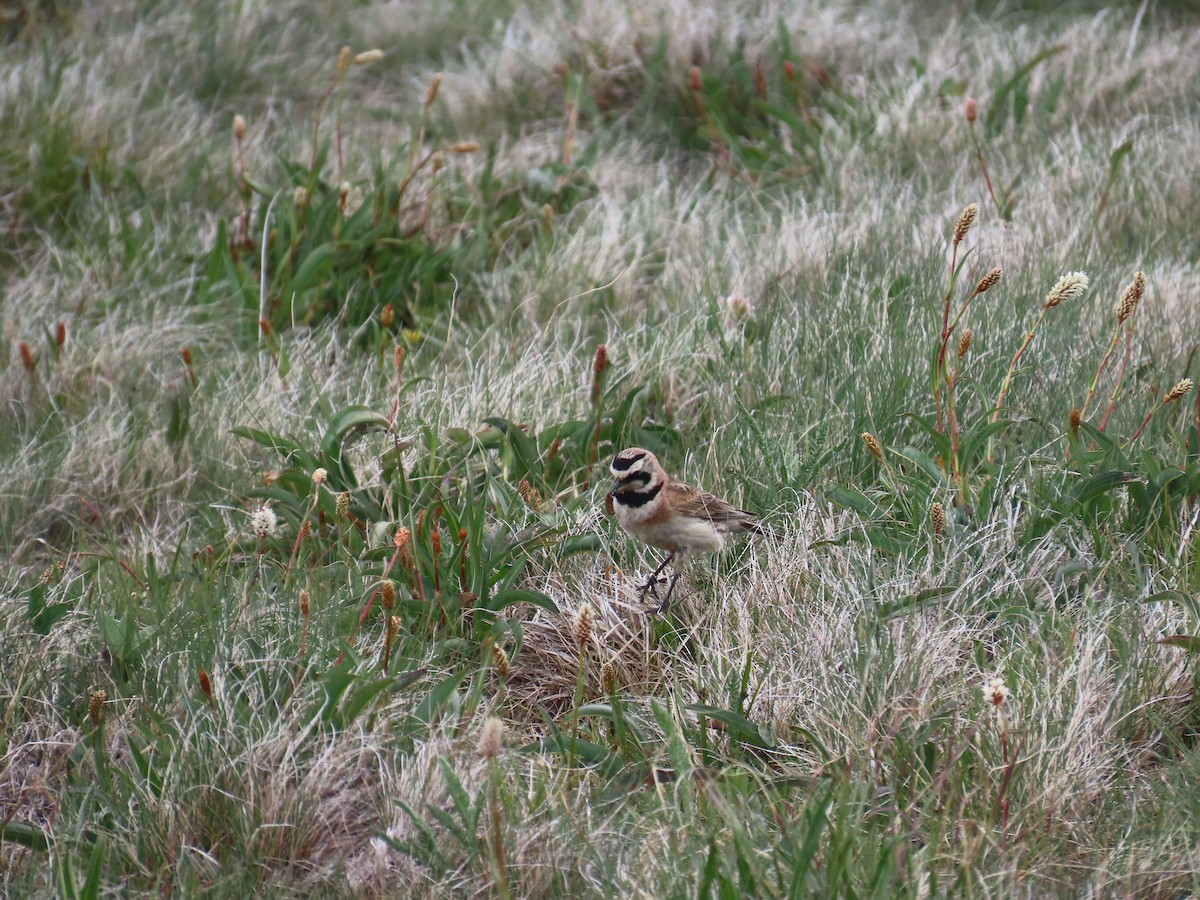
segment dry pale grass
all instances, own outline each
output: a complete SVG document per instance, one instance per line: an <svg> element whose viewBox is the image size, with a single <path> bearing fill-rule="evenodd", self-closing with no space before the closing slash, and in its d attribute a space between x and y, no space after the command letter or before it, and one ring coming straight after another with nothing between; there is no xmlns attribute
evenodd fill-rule
<svg viewBox="0 0 1200 900"><path fill-rule="evenodd" d="M4 185L0 221L20 236L20 263L4 269L0 429L0 555L16 574L0 591L0 709L10 724L0 762L0 819L54 825L66 786L66 757L82 740L69 713L108 674L92 612L81 608L39 636L16 601L18 581L100 534L125 559L164 558L193 532L242 529L239 495L278 460L228 434L243 423L318 443L324 410L360 404L386 412L395 398L390 359L365 355L329 326L289 332L290 375L238 337L229 309L197 309L191 258L210 247L218 220L235 212L228 123L237 111L250 121L245 153L256 175L277 176L275 157L308 158L313 114L342 43L385 50L385 61L354 73L344 103L350 179L360 181L413 133L413 116L435 72L446 73L431 126L450 136L494 141L497 176L518 178L560 159L567 133L561 64L584 76L586 100L621 123L618 139L585 117L572 137L595 193L557 218L546 241L506 253L473 283L486 324L443 316L409 349L408 370L424 376L402 396L398 429L468 427L497 414L536 428L587 415L590 354L605 340L617 376L649 389L648 419L677 428L695 455L671 462L710 489L736 497L772 463L746 444L745 404L765 395L785 397L756 420L798 454L819 427L840 447L868 423L886 437L928 376L922 340L934 332L947 229L967 200L984 210L965 246L979 270L1003 265L1005 280L979 304L972 365L1001 367L1047 286L1065 269L1088 268L1094 289L1065 314L1074 325L1046 337L1020 402L1059 413L1063 390L1097 355L1080 334L1109 334L1115 301L1134 270L1144 267L1151 283L1139 319L1138 352L1154 370L1135 386L1147 396L1158 371L1182 368L1197 326L1194 227L1200 35L1132 6L1069 19L947 13L931 35L922 4L490 3L459 5L395 2L344 12L338 4L213 4L141 14L137 3L80 8L69 24L74 51L51 68L29 46L13 49L0 76L0 115L38 162L55 127L80 154L134 167L150 193L145 211L97 194L90 217L59 231L25 228L26 187ZM609 567L624 537L592 513L564 526L570 534L601 534L609 552L536 572L528 584L553 597L561 613L520 609L524 647L469 721L436 726L401 753L384 728L328 735L254 697L248 723L223 668L213 669L218 708L177 709L182 752L160 795L138 794L140 821L162 855L185 854L212 879L231 853L261 860L289 890L386 896L402 883L416 896L485 895L494 887L436 825L453 863L440 872L386 843L419 836L397 799L419 812L451 803L438 760L448 760L473 798L491 775L474 750L485 713L503 715L510 729L501 763L510 864L528 895L625 893L651 897L684 883L672 789L654 786L667 813L632 819L595 798L602 785L545 755L514 752L544 732L541 712L569 718L581 664L572 613L587 602L597 615L583 667L585 701L602 699L602 663L611 662L621 696L644 715L651 699L721 704L739 673L749 671L748 715L781 738L773 765L805 777L842 767L882 786L898 772L897 748L910 722L937 721L975 782L956 787L963 809L989 809L1005 768L998 730L979 688L996 671L1012 688L1011 834L1040 835L1015 859L978 836L915 851L930 870L979 866L979 894L1070 892L1086 877L1093 892L1171 896L1194 887L1197 837L1161 749L1195 722L1188 660L1152 640L1194 626L1173 606L1132 602L1188 583L1190 523L1174 552L1138 562L1140 582L1062 576L1066 563L1096 574L1133 562L1101 558L1086 539L1058 529L1030 548L1019 543L1023 498L1008 496L990 525L951 533L917 560L879 556L857 540L862 523L799 486L764 510L787 531L782 544L759 543L694 567L680 586L677 624L689 653L666 653L638 606L635 573ZM826 117L816 139L821 177L773 186L697 164L622 113L655 77L665 92L685 95L689 67L721 72L734 45L750 60L772 60L780 27L792 35L794 57L830 71L849 111ZM997 80L1054 43L1066 49L1030 73L1031 123L986 141L989 166L1001 184L1022 175L1014 222L996 217L971 154L959 93L991 98ZM295 615L247 586L223 664L261 663L260 648L242 638L295 628ZM193 438L178 456L165 440L165 399L182 381L181 347L192 347L204 388L193 396ZM153 697L113 701L108 743L120 763L122 746ZM725 297L746 293L771 341L730 324ZM888 619L880 608L939 585L948 589L932 603ZM1097 218L1114 147L1134 144ZM145 229L132 259L111 250L126 224ZM61 319L69 339L51 366L44 333ZM21 340L44 358L33 383L13 347ZM380 449L366 440L355 451L367 483ZM402 694L379 717L402 721L416 701ZM483 155L457 162L467 184L481 174ZM65 601L73 568L49 595ZM5 845L5 868L29 857ZM661 69L648 60L665 35ZM1053 112L1039 108L1062 82ZM854 469L837 457L831 479Z"/></svg>

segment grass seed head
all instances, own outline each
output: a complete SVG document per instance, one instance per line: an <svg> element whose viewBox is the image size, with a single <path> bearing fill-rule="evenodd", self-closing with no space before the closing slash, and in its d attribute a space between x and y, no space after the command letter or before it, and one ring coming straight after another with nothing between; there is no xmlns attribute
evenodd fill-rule
<svg viewBox="0 0 1200 900"><path fill-rule="evenodd" d="M56 347L61 348L64 346L66 339L66 323L60 320L56 323L55 330L55 343Z"/></svg>
<svg viewBox="0 0 1200 900"><path fill-rule="evenodd" d="M1069 415L1069 427L1072 434L1077 432L1082 422L1082 412L1077 408L1072 408Z"/></svg>
<svg viewBox="0 0 1200 900"><path fill-rule="evenodd" d="M1122 323L1132 316L1144 295L1146 276L1144 272L1138 270L1123 293L1118 303L1116 311L1118 323Z"/></svg>
<svg viewBox="0 0 1200 900"><path fill-rule="evenodd" d="M955 227L953 240L953 244L956 246L965 238L977 218L979 211L979 207L977 203L970 203L963 209L958 218Z"/></svg>
<svg viewBox="0 0 1200 900"><path fill-rule="evenodd" d="M965 328L961 333L958 348L958 357L961 359L967 355L973 340L973 331L969 328Z"/></svg>
<svg viewBox="0 0 1200 900"><path fill-rule="evenodd" d="M943 532L945 524L945 513L943 505L939 502L935 501L931 506L930 516L933 529L935 534L940 536Z"/></svg>
<svg viewBox="0 0 1200 900"><path fill-rule="evenodd" d="M727 298L726 303L730 314L735 321L742 321L751 317L754 312L754 305L748 296L740 293L734 293Z"/></svg>
<svg viewBox="0 0 1200 900"><path fill-rule="evenodd" d="M972 97L968 97L965 102L964 107L964 112L967 122L973 125L977 118L978 105L976 99Z"/></svg>
<svg viewBox="0 0 1200 900"><path fill-rule="evenodd" d="M393 304L387 302L380 311L379 318L381 327L386 330L390 330L393 326L395 319L395 312Z"/></svg>
<svg viewBox="0 0 1200 900"><path fill-rule="evenodd" d="M985 702L999 713L1010 696L1010 690L1005 684L1001 676L997 674L989 678L982 688Z"/></svg>
<svg viewBox="0 0 1200 900"><path fill-rule="evenodd" d="M574 635L576 642L581 649L587 645L591 638L594 625L594 613L590 604L585 601L578 609L575 619Z"/></svg>
<svg viewBox="0 0 1200 900"><path fill-rule="evenodd" d="M211 681L208 673L204 668L200 668L198 672L198 682L200 689L211 705L214 702L213 697L213 693Z"/></svg>
<svg viewBox="0 0 1200 900"><path fill-rule="evenodd" d="M863 432L860 437L872 455L878 460L883 461L884 457L883 450L879 442L873 434L869 432Z"/></svg>
<svg viewBox="0 0 1200 900"><path fill-rule="evenodd" d="M266 540L275 536L278 532L278 520L276 514L269 506L264 504L259 506L252 516L251 526L257 537L261 540Z"/></svg>
<svg viewBox="0 0 1200 900"><path fill-rule="evenodd" d="M242 141L245 135L247 126L245 118L240 114L236 114L233 119L232 127L234 136L237 141Z"/></svg>
<svg viewBox="0 0 1200 900"><path fill-rule="evenodd" d="M328 473L326 469L322 467L314 469L311 476L312 481L315 486L319 486L325 483L328 478Z"/></svg>
<svg viewBox="0 0 1200 900"><path fill-rule="evenodd" d="M593 363L593 373L597 378L601 376L608 366L608 362L607 349L605 344L600 344L595 353Z"/></svg>
<svg viewBox="0 0 1200 900"><path fill-rule="evenodd" d="M311 597L310 592L306 589L301 589L299 596L299 604L302 617L306 619L309 618L311 611Z"/></svg>
<svg viewBox="0 0 1200 900"><path fill-rule="evenodd" d="M30 347L27 342L22 341L19 345L19 353L23 365L28 372L33 373L36 363Z"/></svg>
<svg viewBox="0 0 1200 900"><path fill-rule="evenodd" d="M476 141L462 141L450 145L449 149L452 153L461 154L467 154L477 152L480 148L480 144Z"/></svg>
<svg viewBox="0 0 1200 900"><path fill-rule="evenodd" d="M343 491L338 494L336 502L336 515L340 518L344 518L348 517L349 513L350 495L349 491Z"/></svg>
<svg viewBox="0 0 1200 900"><path fill-rule="evenodd" d="M1060 278L1047 294L1044 306L1047 309L1057 306L1065 302L1076 299L1082 295L1087 288L1089 283L1088 276L1082 272L1069 272Z"/></svg>
<svg viewBox="0 0 1200 900"><path fill-rule="evenodd" d="M1188 378L1184 378L1175 384L1165 396L1163 402L1165 404L1177 401L1187 394L1192 390L1194 383L1192 379Z"/></svg>
<svg viewBox="0 0 1200 900"><path fill-rule="evenodd" d="M428 109L437 98L443 79L443 73L437 73L432 80L429 87L423 103L423 108Z"/></svg>
<svg viewBox="0 0 1200 900"><path fill-rule="evenodd" d="M505 728L503 721L494 716L489 716L485 722L481 731L478 747L478 755L487 759L494 759L502 752Z"/></svg>
<svg viewBox="0 0 1200 900"><path fill-rule="evenodd" d="M103 689L99 689L90 693L88 699L88 715L94 728L98 728L103 723L105 706L107 699L107 693Z"/></svg>
<svg viewBox="0 0 1200 900"><path fill-rule="evenodd" d="M975 290L976 295L984 293L1000 281L1003 274L1002 268L998 267L994 267L983 276L978 283Z"/></svg>
<svg viewBox="0 0 1200 900"><path fill-rule="evenodd" d="M517 490L522 499L529 508L535 512L541 510L543 501L539 491L526 479L522 479L518 485Z"/></svg>
<svg viewBox="0 0 1200 900"><path fill-rule="evenodd" d="M611 695L615 693L616 687L616 675L614 663L611 659L607 659L603 662L601 676L602 689L605 695Z"/></svg>
<svg viewBox="0 0 1200 900"><path fill-rule="evenodd" d="M389 611L394 608L396 599L395 584L390 580L385 580L381 587L381 602L385 610Z"/></svg>
<svg viewBox="0 0 1200 900"><path fill-rule="evenodd" d="M511 665L509 656L503 647L498 644L493 644L491 652L493 660L493 664L499 677L504 680L508 679L511 673Z"/></svg>
<svg viewBox="0 0 1200 900"><path fill-rule="evenodd" d="M384 55L382 50L378 49L372 49L360 53L355 56L353 61L355 66L364 66L382 60Z"/></svg>

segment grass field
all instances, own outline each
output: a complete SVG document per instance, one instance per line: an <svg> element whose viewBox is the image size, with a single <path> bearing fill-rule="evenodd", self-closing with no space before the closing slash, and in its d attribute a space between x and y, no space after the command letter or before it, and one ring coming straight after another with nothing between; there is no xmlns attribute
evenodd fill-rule
<svg viewBox="0 0 1200 900"><path fill-rule="evenodd" d="M0 896L403 896L424 897L1183 896L1200 890L1199 572L1193 539L1200 480L1198 153L1200 146L1200 10L1191 3L729 3L466 0L377 4L25 0L0 21L0 398ZM745 542L688 567L669 617L647 617L637 586L658 560L603 513L611 455L627 445L652 448L672 472L762 514L783 540Z"/></svg>

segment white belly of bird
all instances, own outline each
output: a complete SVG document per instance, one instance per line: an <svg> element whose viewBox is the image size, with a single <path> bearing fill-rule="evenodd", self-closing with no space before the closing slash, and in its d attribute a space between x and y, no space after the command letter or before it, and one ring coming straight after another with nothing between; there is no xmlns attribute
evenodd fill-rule
<svg viewBox="0 0 1200 900"><path fill-rule="evenodd" d="M724 535L707 519L678 516L671 520L654 523L647 523L632 521L622 523L633 536L650 545L668 551L684 551L688 553L717 552L724 546Z"/></svg>

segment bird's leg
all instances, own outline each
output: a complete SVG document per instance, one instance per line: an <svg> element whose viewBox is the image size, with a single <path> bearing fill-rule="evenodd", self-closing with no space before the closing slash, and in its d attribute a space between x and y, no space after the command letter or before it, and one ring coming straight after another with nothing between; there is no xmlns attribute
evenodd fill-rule
<svg viewBox="0 0 1200 900"><path fill-rule="evenodd" d="M658 599L657 588L659 581L659 576L663 570L674 558L676 554L675 551L671 551L648 578L646 582L641 586L640 590L643 600L648 592L652 594L656 600Z"/></svg>
<svg viewBox="0 0 1200 900"><path fill-rule="evenodd" d="M670 579L666 596L659 607L655 610L648 611L648 614L656 614L665 616L668 612L674 589L682 573L677 570Z"/></svg>

